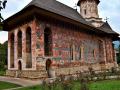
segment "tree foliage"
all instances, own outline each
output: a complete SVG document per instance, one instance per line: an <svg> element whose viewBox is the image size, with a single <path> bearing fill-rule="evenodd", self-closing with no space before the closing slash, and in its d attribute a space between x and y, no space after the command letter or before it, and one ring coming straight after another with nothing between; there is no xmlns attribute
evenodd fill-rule
<svg viewBox="0 0 120 90"><path fill-rule="evenodd" d="M4 44L0 44L0 70L5 69L5 65L7 65L7 53L8 43L7 40Z"/></svg>

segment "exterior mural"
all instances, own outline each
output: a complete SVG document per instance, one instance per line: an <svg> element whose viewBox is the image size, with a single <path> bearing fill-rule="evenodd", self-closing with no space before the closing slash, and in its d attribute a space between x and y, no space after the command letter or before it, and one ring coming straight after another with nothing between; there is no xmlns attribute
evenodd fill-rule
<svg viewBox="0 0 120 90"><path fill-rule="evenodd" d="M91 2L87 3L89 0L82 3L83 5L79 4L83 1L77 3L84 7L80 10L83 11L83 16L86 13L85 17L95 16L95 17L91 18L90 19L90 20L95 19L93 23L95 24L90 24L75 11L72 9L64 5L64 9L72 15L68 15L65 11L64 13L69 16L74 15L73 17L69 17L67 18L56 14L60 14L57 11L54 17L54 13L46 12L46 10L41 11L43 10L38 11L38 8L33 8L33 11L36 11L36 13L32 12L30 12L23 14L19 14L22 16L20 18L24 17L25 21L24 20L20 22L20 20L16 15L16 23L15 23L12 18L11 21L5 21L8 27L6 28L8 31L8 69L6 73L9 76L19 77L26 78L39 78L54 77L58 76L62 74L66 75L75 73L81 71L83 72L88 70L91 66L94 70L109 69L112 67L116 67L117 65L116 60L115 62L113 43L112 45L113 40L117 38L117 34L113 31L111 29L107 22L102 22L100 18L94 18L99 17L97 7L99 0L94 0ZM84 9L89 9L89 8L85 6L90 3L90 6L94 5L94 6L90 8L95 12L94 13L95 14L89 15L86 10L85 12ZM37 6L31 4L36 4L36 1L43 4L45 4L44 1L40 0L34 0L28 5ZM62 5L58 2L55 0L50 0L49 3L45 6L54 5L53 3ZM106 25L107 24L107 30L110 30L106 32L106 26L104 29L104 24ZM26 14L31 14L32 15L28 18ZM109 31L114 34L113 35L109 34ZM101 26L101 29L96 27ZM92 13L89 10L87 11L91 13ZM96 20L99 19L99 21Z"/></svg>
<svg viewBox="0 0 120 90"><path fill-rule="evenodd" d="M41 68L45 68L45 63L47 59L47 58L51 59L53 63L52 63L55 68L69 67L73 66L77 66L85 64L94 64L101 63L106 64L110 62L114 62L113 58L113 53L112 40L108 39L106 38L108 37L103 38L99 36L87 34L88 33L81 32L80 31L73 28L62 27L61 25L50 24L46 24L46 22L38 23L38 21L32 21L31 23L25 26L20 26L22 33L21 32L22 37L22 54L22 58L20 60L19 55L21 49L20 49L16 47L14 50L14 51L19 53L14 53L14 59L15 57L14 62L15 66L13 67L9 67L9 69L13 69L18 70L19 65L18 64L19 60L21 61L22 65L22 70L38 70ZM19 36L15 36L18 35L18 34L14 35L15 31L18 33L19 33L19 28L18 30L14 29L16 30L9 32L9 36L11 36L9 39L9 44L16 45L21 45L19 41L21 41L18 37L21 37ZM47 33L45 30L46 28L50 30L51 30L51 36L49 36L50 41L46 44L49 44L49 50L50 54L45 55L45 49L46 45L44 45L46 39L44 39L45 37L45 32ZM12 41L14 37L16 41L17 42L10 41L12 38ZM13 49L12 47L9 47L9 49ZM11 56L9 56L9 58L11 57L11 59L13 55ZM10 63L12 63L11 60ZM29 33L31 32L32 34ZM30 40L31 37L31 42ZM32 58L32 62L31 60Z"/></svg>
<svg viewBox="0 0 120 90"><path fill-rule="evenodd" d="M94 63L103 63L101 62L105 63L106 61L106 52L105 48L107 45L106 46L106 41L102 39L102 38L95 35L92 36L88 34L82 33L78 31L68 29L64 27L59 27L58 29L58 26L51 25L50 30L51 28L52 34L53 45L52 47L53 49L51 53L53 53L53 56L50 56L54 61L62 64L66 62L79 61L79 62ZM42 28L40 27L39 29L40 31L38 32L43 34L40 36L44 36L44 31L45 23ZM44 48L44 44L42 47L40 46L43 51ZM112 53L113 52L109 53L112 57ZM107 52L113 51L109 49L110 51ZM43 41L44 43L44 39L42 39ZM110 60L111 62L114 60ZM37 25L40 26L41 26L42 25ZM73 55L71 54L72 52L73 54ZM44 37L39 37L42 38ZM111 43L112 45L112 40ZM44 51L43 54L44 56ZM40 56L39 54L38 57ZM109 46L108 48L110 48ZM110 44L110 41L109 42ZM37 48L37 45L36 46ZM111 48L112 50L112 47Z"/></svg>

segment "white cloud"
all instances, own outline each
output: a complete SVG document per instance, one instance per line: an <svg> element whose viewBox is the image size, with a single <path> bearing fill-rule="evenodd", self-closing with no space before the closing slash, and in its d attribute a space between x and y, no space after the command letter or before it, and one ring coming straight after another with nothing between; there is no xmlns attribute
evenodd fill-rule
<svg viewBox="0 0 120 90"><path fill-rule="evenodd" d="M7 32L2 31L1 33L0 31L0 43L3 43L8 40L8 36Z"/></svg>
<svg viewBox="0 0 120 90"><path fill-rule="evenodd" d="M108 21L111 26L113 29L114 30L119 33L120 33L120 26L119 28L120 24L120 19L119 21L120 17L119 13L120 15L120 9L119 11L120 7L120 2L119 4L120 0L108 0L110 1L106 0L101 0L101 2L99 6L99 11L100 17L104 18L104 20L107 16L109 18Z"/></svg>

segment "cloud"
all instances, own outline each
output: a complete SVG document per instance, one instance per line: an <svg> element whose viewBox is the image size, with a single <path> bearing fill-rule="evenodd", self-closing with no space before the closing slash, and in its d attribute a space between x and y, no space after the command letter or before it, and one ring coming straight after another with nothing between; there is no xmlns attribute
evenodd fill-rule
<svg viewBox="0 0 120 90"><path fill-rule="evenodd" d="M21 9L25 7L28 3L32 1L33 0L8 0L6 7L6 9L2 11L2 14L5 19L20 11Z"/></svg>
<svg viewBox="0 0 120 90"><path fill-rule="evenodd" d="M120 1L118 0L108 0L110 1L106 0L101 0L101 2L99 6L99 10L100 18L101 16L104 20L107 16L109 18L108 21L111 26L113 29L114 30L119 33L120 33L120 19L119 21L120 17L119 13L120 15L120 9L119 11L120 7L120 2L119 4Z"/></svg>
<svg viewBox="0 0 120 90"><path fill-rule="evenodd" d="M4 19L5 19L11 16L19 11L24 7L26 6L24 5L26 5L33 0L8 0L7 5L5 10L2 10L2 15ZM8 40L8 33L6 32L1 32L0 30L0 43L3 43Z"/></svg>
<svg viewBox="0 0 120 90"><path fill-rule="evenodd" d="M0 33L0 43L3 43L8 40L8 33L3 31L1 32Z"/></svg>

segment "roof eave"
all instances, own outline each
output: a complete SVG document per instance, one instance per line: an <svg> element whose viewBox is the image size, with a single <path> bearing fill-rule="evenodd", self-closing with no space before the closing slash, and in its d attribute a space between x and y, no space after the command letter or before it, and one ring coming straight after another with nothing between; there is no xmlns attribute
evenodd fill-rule
<svg viewBox="0 0 120 90"><path fill-rule="evenodd" d="M76 21L72 19L61 15L59 15L55 13L54 14L55 16L55 14L61 17L62 16L62 18L65 18L71 20L71 23L79 25L94 32L101 34L108 34L106 32L99 30L99 29L87 24L82 23L78 21ZM9 31L6 27L6 23L8 23L8 22L13 20L15 18L23 14L27 11L30 10L30 12L33 8L34 10L34 14L36 9L41 10L40 8L34 5L32 5L30 6L25 8L19 12L10 17L4 21L4 24L5 28L4 26L5 31ZM52 12L46 10L44 11L52 13L54 12ZM32 13L33 15L33 12ZM48 15L49 15L49 14L48 13ZM65 19L63 19L63 20L64 20ZM86 28L86 26L87 26L87 27Z"/></svg>

